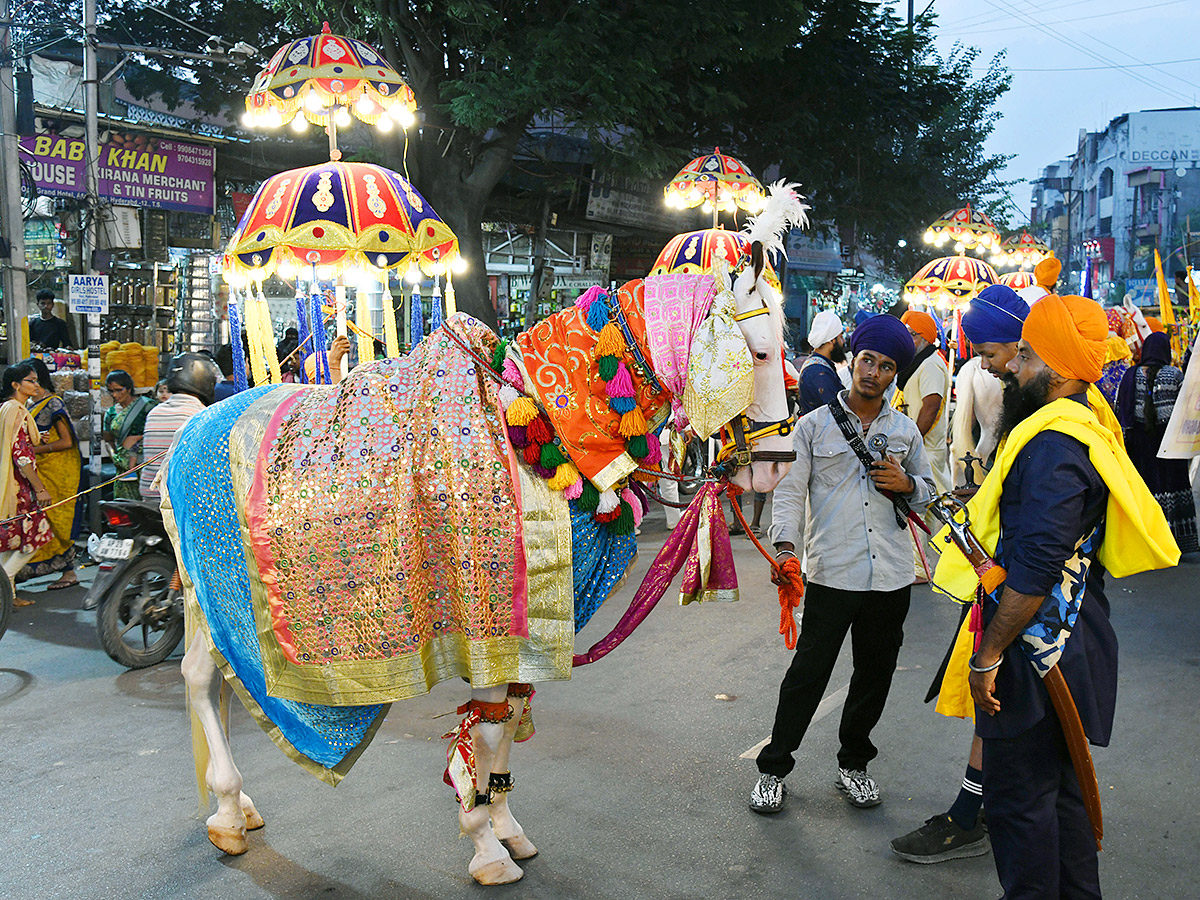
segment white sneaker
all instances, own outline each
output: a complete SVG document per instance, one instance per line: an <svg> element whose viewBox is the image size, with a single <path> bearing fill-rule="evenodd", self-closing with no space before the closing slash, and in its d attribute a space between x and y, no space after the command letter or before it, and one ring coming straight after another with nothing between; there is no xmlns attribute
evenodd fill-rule
<svg viewBox="0 0 1200 900"><path fill-rule="evenodd" d="M750 809L761 814L773 814L781 810L786 792L786 788L782 780L776 776L768 774L762 774L752 790L749 802Z"/></svg>
<svg viewBox="0 0 1200 900"><path fill-rule="evenodd" d="M876 806L882 803L879 788L875 780L862 770L850 770L838 767L838 776L834 783L846 796L847 801L858 808L868 808Z"/></svg>

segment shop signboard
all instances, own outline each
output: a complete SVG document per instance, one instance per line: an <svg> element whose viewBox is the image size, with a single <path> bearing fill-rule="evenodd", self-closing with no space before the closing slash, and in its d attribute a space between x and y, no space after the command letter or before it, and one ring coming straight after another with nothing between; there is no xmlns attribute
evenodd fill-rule
<svg viewBox="0 0 1200 900"><path fill-rule="evenodd" d="M210 214L214 211L215 147L164 140L144 135L117 135L101 147L99 158L99 193L101 201L128 206ZM40 194L61 197L84 197L86 183L84 141L57 135L38 135L20 138L21 159L31 170Z"/></svg>
<svg viewBox="0 0 1200 900"><path fill-rule="evenodd" d="M107 275L91 274L87 275L72 274L68 275L68 299L70 312L74 314L107 314L109 310L109 281Z"/></svg>

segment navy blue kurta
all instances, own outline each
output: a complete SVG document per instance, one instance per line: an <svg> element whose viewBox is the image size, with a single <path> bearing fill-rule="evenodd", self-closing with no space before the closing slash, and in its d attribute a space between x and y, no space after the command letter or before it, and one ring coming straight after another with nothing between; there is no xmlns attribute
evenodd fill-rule
<svg viewBox="0 0 1200 900"><path fill-rule="evenodd" d="M1022 594L1045 595L1063 579L1063 568L1082 538L1097 530L1084 554L1090 562L1079 616L1058 664L1075 700L1085 732L1093 745L1106 746L1110 739L1115 705L1117 672L1117 640L1109 619L1109 605L1104 592L1104 570L1094 557L1102 541L1108 489L1090 461L1086 445L1060 432L1042 431L1024 446L1005 479L1000 506L1001 535L996 557L1008 572L1005 585ZM1002 708L995 716L977 715L976 730L981 738L1015 738L1045 718L1049 697L1018 638L1009 648L997 674L995 694ZM989 624L997 609L1002 587L983 606L984 624ZM1048 598L1039 613L1049 613L1053 600ZM1083 402L1084 394L1071 398Z"/></svg>
<svg viewBox="0 0 1200 900"><path fill-rule="evenodd" d="M802 416L832 402L844 387L832 363L815 352L803 364L798 374L799 390L799 414Z"/></svg>

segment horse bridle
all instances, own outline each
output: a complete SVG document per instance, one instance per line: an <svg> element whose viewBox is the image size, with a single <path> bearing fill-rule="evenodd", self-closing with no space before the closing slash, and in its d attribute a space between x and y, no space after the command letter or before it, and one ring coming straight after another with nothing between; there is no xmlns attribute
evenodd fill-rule
<svg viewBox="0 0 1200 900"><path fill-rule="evenodd" d="M734 440L723 442L717 456L717 462L731 461L738 467L750 466L753 462L768 462L791 463L796 461L796 453L792 451L764 451L751 449L755 443L764 438L777 435L784 438L791 433L794 427L792 418L766 422L752 420L743 413L732 419L728 426ZM760 297L763 306L733 315L734 322L739 322L762 315L771 313L769 307Z"/></svg>

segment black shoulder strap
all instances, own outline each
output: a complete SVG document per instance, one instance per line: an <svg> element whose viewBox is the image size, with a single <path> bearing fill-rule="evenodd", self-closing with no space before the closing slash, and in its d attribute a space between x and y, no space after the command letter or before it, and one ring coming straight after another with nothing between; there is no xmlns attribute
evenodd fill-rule
<svg viewBox="0 0 1200 900"><path fill-rule="evenodd" d="M851 423L849 417L839 401L836 398L827 405L834 420L853 451L866 469L870 471L872 464L877 461L873 458L858 431ZM901 496L890 491L879 491L891 500L899 527L905 528L911 511L907 501Z"/></svg>

